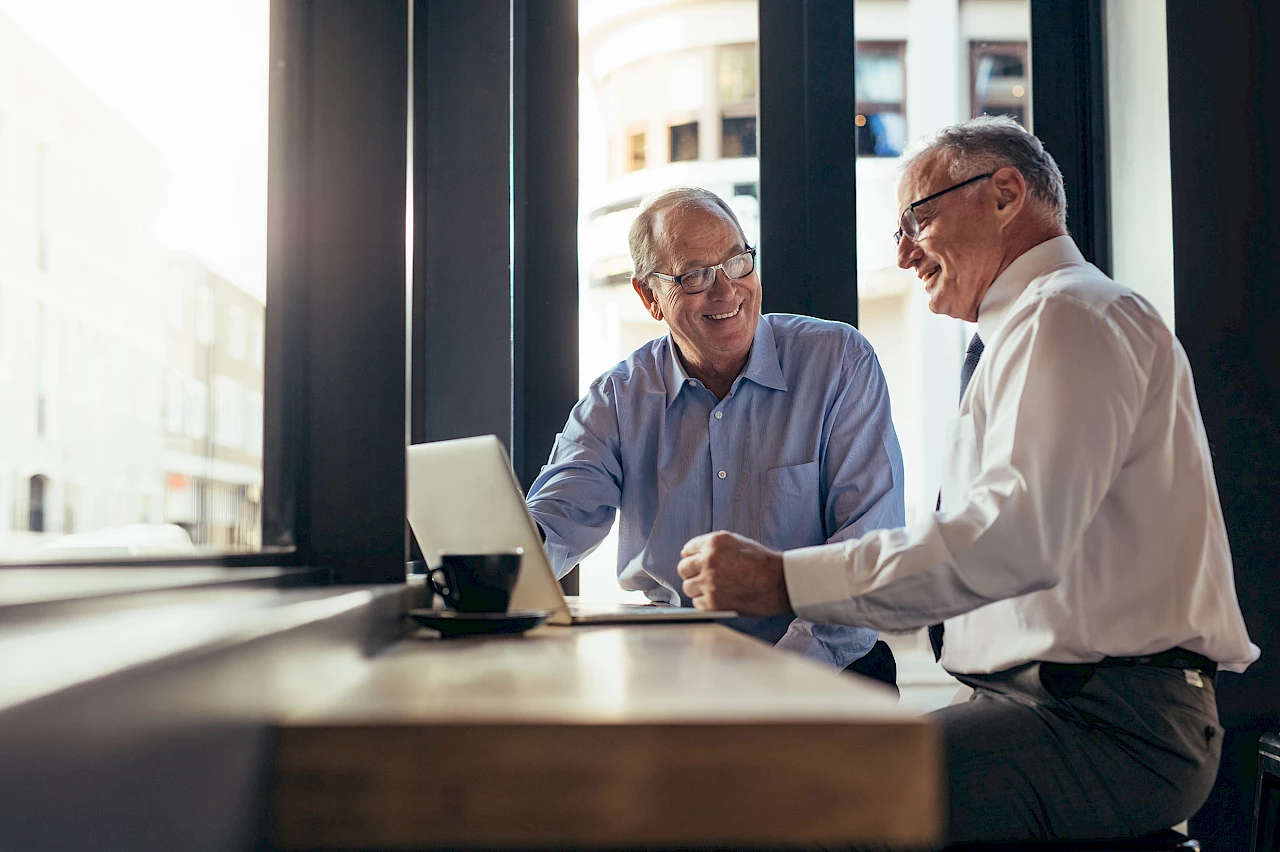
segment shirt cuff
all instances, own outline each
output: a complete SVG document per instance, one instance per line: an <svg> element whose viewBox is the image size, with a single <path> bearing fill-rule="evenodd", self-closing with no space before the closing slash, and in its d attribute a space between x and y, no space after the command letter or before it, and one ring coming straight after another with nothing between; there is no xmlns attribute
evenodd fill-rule
<svg viewBox="0 0 1280 852"><path fill-rule="evenodd" d="M853 597L846 566L846 543L839 543L797 549L784 552L784 577L792 609L800 617L810 621L822 621L831 613L833 605L847 604Z"/></svg>

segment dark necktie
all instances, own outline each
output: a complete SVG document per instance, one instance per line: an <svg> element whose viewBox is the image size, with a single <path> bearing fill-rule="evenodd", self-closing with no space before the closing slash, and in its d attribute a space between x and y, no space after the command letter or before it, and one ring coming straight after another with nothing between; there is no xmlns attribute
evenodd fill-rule
<svg viewBox="0 0 1280 852"><path fill-rule="evenodd" d="M961 370L960 396L962 400L969 382L978 364L984 349L984 344L976 332L969 343ZM935 661L940 660L943 644L945 626L941 623L928 626L928 633L929 640L935 656ZM937 510L941 509L940 502L941 494L939 491Z"/></svg>

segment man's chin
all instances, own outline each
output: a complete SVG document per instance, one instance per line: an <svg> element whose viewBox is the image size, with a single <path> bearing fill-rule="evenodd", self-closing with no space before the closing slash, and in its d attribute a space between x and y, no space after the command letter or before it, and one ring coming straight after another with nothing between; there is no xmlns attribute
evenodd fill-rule
<svg viewBox="0 0 1280 852"><path fill-rule="evenodd" d="M954 316L948 301L937 291L928 295L928 307L930 311L936 314L948 316Z"/></svg>

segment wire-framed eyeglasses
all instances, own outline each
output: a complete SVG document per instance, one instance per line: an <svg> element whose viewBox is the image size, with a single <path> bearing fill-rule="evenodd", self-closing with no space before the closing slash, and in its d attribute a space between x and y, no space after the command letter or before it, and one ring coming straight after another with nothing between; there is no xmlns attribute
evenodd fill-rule
<svg viewBox="0 0 1280 852"><path fill-rule="evenodd" d="M973 177L909 204L901 215L899 223L900 227L894 234L895 244L899 244L904 235L914 241L919 237L921 230L921 224L914 213L917 208L946 194L962 188L981 180L991 177L994 173L988 172Z"/></svg>
<svg viewBox="0 0 1280 852"><path fill-rule="evenodd" d="M733 256L716 265L695 269L676 276L655 272L651 275L661 280L679 285L687 295L695 295L708 289L714 283L716 271L721 269L729 280L736 280L746 277L754 270L756 249L748 248L743 252Z"/></svg>

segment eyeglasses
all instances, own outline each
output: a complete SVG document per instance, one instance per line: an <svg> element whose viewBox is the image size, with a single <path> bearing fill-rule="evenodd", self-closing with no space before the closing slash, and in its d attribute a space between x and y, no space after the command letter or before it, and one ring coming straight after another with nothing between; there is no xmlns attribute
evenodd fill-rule
<svg viewBox="0 0 1280 852"><path fill-rule="evenodd" d="M694 269L677 276L655 272L651 274L658 279L679 285L687 295L695 295L708 289L714 283L716 271L721 269L729 280L737 280L749 275L754 269L754 257L757 249L749 248L747 250L728 259L717 265Z"/></svg>
<svg viewBox="0 0 1280 852"><path fill-rule="evenodd" d="M922 226L915 214L915 209L946 194L962 188L983 179L990 178L993 173L985 173L973 177L914 202L908 205L901 215L899 228L894 234L895 244L899 244L904 235L914 241L919 237Z"/></svg>

